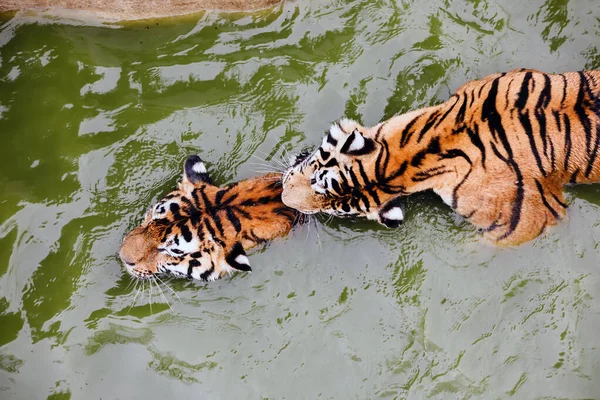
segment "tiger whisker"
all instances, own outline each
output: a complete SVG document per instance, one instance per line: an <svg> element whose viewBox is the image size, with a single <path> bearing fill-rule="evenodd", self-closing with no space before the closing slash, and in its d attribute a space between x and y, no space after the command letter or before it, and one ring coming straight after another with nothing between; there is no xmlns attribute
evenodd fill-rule
<svg viewBox="0 0 600 400"><path fill-rule="evenodd" d="M163 290L160 287L156 279L156 276L153 276L152 280L153 280L159 292L159 293L172 311L173 311L171 305L164 294Z"/></svg>
<svg viewBox="0 0 600 400"><path fill-rule="evenodd" d="M127 290L132 284L136 279L132 277L129 278L131 278L128 284L124 290L124 291L128 291Z"/></svg>
<svg viewBox="0 0 600 400"><path fill-rule="evenodd" d="M177 297L180 302L182 302L180 298L176 292L165 282L158 276L155 277L161 282Z"/></svg>
<svg viewBox="0 0 600 400"><path fill-rule="evenodd" d="M249 170L255 173L261 174L272 173L281 173L278 171L269 170L259 169L251 169ZM280 179L281 178L277 177L276 180Z"/></svg>
<svg viewBox="0 0 600 400"><path fill-rule="evenodd" d="M251 165L268 168L279 172L283 172L285 169L281 167L262 163L258 163L250 162L249 165Z"/></svg>
<svg viewBox="0 0 600 400"><path fill-rule="evenodd" d="M150 281L148 280L149 293L148 293L150 309L150 313L153 314L152 307L152 286Z"/></svg>
<svg viewBox="0 0 600 400"><path fill-rule="evenodd" d="M312 218L312 216L309 216L308 219L308 223L306 224L307 226L307 232L306 237L304 243L306 243L310 234L310 222Z"/></svg>
<svg viewBox="0 0 600 400"><path fill-rule="evenodd" d="M285 169L287 167L281 161L276 158L265 153L259 150L257 150L258 152L262 154L266 157L269 158L270 156L270 159L278 163L279 165ZM267 162L268 162L266 158L264 161Z"/></svg>
<svg viewBox="0 0 600 400"><path fill-rule="evenodd" d="M317 222L317 218L315 217L316 218L312 218L313 223L314 221L316 235L317 241L318 244L321 252L323 251L322 248L321 240L320 239L318 226Z"/></svg>
<svg viewBox="0 0 600 400"><path fill-rule="evenodd" d="M288 150L283 147L277 153L277 157L276 161L281 165L287 170L290 166L290 164L287 159L286 155L287 151Z"/></svg>
<svg viewBox="0 0 600 400"><path fill-rule="evenodd" d="M134 305L135 305L136 301L137 298L140 293L139 285L140 281L139 279L135 279L137 280L136 284L134 288L136 291L136 293L130 306L129 307L127 312L129 313L129 312Z"/></svg>
<svg viewBox="0 0 600 400"><path fill-rule="evenodd" d="M282 161L286 164L287 168L291 168L292 166L292 162L289 153L287 149L284 149L284 151L282 157Z"/></svg>

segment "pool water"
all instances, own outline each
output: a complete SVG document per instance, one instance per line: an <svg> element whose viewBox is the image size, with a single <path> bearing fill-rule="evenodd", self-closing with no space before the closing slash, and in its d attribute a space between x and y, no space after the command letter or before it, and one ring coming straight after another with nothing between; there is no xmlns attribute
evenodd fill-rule
<svg viewBox="0 0 600 400"><path fill-rule="evenodd" d="M283 156L317 144L330 123L344 115L370 126L392 115L445 100L462 82L522 66L553 72L600 68L600 1L359 1L291 1L270 10L253 13L202 13L192 16L104 26L48 17L5 17L0 27L0 399L105 399L156 398L233 399L567 399L600 398L600 185L568 189L569 218L543 236L518 248L499 249L482 242L479 235L431 193L407 198L404 227L391 231L372 222L319 218L250 255L254 272L210 283L171 279L159 287L132 283L116 255L123 236L140 222L147 207L177 184L187 155L201 154L218 185L277 169Z"/></svg>

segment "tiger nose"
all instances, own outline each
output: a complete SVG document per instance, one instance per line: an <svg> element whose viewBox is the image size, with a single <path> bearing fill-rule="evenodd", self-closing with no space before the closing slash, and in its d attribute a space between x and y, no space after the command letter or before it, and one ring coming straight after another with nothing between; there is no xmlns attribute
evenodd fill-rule
<svg viewBox="0 0 600 400"><path fill-rule="evenodd" d="M126 251L125 252L122 246L119 252L119 255L120 259L126 264L130 266L134 266L135 264L135 258L130 255L128 255Z"/></svg>

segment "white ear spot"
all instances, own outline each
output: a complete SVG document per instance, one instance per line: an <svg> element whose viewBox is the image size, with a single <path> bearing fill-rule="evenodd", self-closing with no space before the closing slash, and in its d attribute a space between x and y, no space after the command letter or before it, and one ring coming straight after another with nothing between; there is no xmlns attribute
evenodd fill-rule
<svg viewBox="0 0 600 400"><path fill-rule="evenodd" d="M194 172L195 172L199 174L203 174L207 172L207 170L203 162L198 162L194 164L192 168Z"/></svg>
<svg viewBox="0 0 600 400"><path fill-rule="evenodd" d="M394 207L382 214L382 217L386 219L393 220L403 220L403 213L400 207Z"/></svg>
<svg viewBox="0 0 600 400"><path fill-rule="evenodd" d="M239 264L244 264L250 266L249 260L246 255L240 254L235 259L235 261Z"/></svg>
<svg viewBox="0 0 600 400"><path fill-rule="evenodd" d="M332 124L329 131L330 135L336 140L340 141L345 135L343 131L340 128L338 124Z"/></svg>
<svg viewBox="0 0 600 400"><path fill-rule="evenodd" d="M321 147L324 151L331 152L336 148L327 140L327 136L325 136L322 141Z"/></svg>
<svg viewBox="0 0 600 400"><path fill-rule="evenodd" d="M358 130L356 130L352 133L354 133L354 139L348 149L350 151L357 151L363 149L365 145L365 139L362 135Z"/></svg>

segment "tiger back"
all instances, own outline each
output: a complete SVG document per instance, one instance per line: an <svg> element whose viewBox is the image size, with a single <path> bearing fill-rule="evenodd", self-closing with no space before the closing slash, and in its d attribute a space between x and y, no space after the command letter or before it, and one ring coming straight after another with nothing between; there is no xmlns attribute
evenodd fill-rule
<svg viewBox="0 0 600 400"><path fill-rule="evenodd" d="M183 178L177 189L169 193L150 208L141 224L125 236L119 254L129 274L140 279L149 279L158 274L167 274L207 281L218 279L237 270L251 271L246 251L257 245L288 233L297 219L297 212L285 206L281 200L281 174L273 173L231 184L223 188L213 185L202 160L197 156L190 156L185 163Z"/></svg>
<svg viewBox="0 0 600 400"><path fill-rule="evenodd" d="M343 216L365 216L391 227L398 227L403 219L401 200L403 196L431 189L461 215L485 232L487 237L499 244L514 245L533 239L564 216L566 207L563 188L566 184L599 182L600 178L600 163L598 155L600 143L600 71L587 71L558 74L547 74L539 71L522 69L494 75L464 84L444 103L393 117L368 129L353 121L343 120L333 125L314 154L285 173L283 180L283 203L304 212L323 212Z"/></svg>

